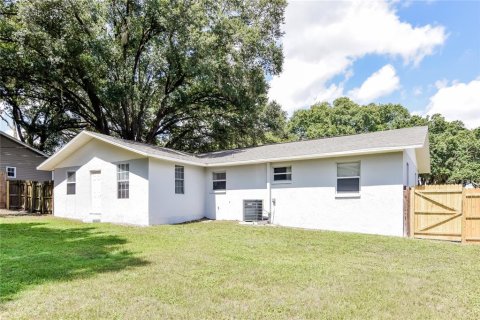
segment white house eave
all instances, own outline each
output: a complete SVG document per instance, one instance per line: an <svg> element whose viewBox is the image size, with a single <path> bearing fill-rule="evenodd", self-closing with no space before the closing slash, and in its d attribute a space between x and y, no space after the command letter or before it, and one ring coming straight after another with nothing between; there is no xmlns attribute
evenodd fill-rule
<svg viewBox="0 0 480 320"><path fill-rule="evenodd" d="M184 164L194 165L199 166L203 166L202 163L180 159L169 157L154 155L136 150L136 149L111 141L95 135L89 135L92 137L98 139L102 141L118 147L140 155L146 157L167 161Z"/></svg>
<svg viewBox="0 0 480 320"><path fill-rule="evenodd" d="M205 164L196 162L174 158L154 155L143 152L101 137L91 134L87 131L83 131L74 138L53 155L38 166L37 170L51 171L55 169L56 165L62 161L77 149L92 139L97 139L101 141L125 150L126 150L144 157L148 157L177 163L201 166Z"/></svg>
<svg viewBox="0 0 480 320"><path fill-rule="evenodd" d="M424 145L420 148L415 149L414 148L417 161L417 168L419 173L431 173L431 163L429 145L429 141L428 136L426 136Z"/></svg>
<svg viewBox="0 0 480 320"><path fill-rule="evenodd" d="M171 162L172 162L180 164L184 164L188 165L204 167L206 166L204 163L192 161L185 160L176 158L168 157L153 155L148 155L149 159L150 158Z"/></svg>
<svg viewBox="0 0 480 320"><path fill-rule="evenodd" d="M380 153L400 152L406 149L428 149L428 145L414 145L380 148L363 149L350 151L337 152L316 154L257 159L249 160L231 161L208 163L208 160L200 159L197 161L192 161L170 157L160 156L146 153L98 136L91 134L87 131L83 131L53 155L38 166L38 170L52 171L62 161L77 149L92 139L97 139L109 144L142 156L165 161L188 165L204 167L220 167L244 165L265 163L270 162L281 162L303 160L362 155Z"/></svg>
<svg viewBox="0 0 480 320"><path fill-rule="evenodd" d="M221 167L243 165L256 164L270 162L284 162L302 160L308 160L326 158L340 157L347 156L352 156L381 153L401 152L406 149L410 148L415 149L424 147L421 145L411 145L409 146L392 147L384 148L376 148L357 150L341 152L337 152L317 154L306 155L298 156L294 156L271 158L258 159L252 160L234 161L211 163L206 163L205 166L208 167Z"/></svg>
<svg viewBox="0 0 480 320"><path fill-rule="evenodd" d="M37 166L37 170L49 171L53 171L56 165L70 155L73 151L77 149L77 144L83 144L91 140L91 137L87 136L87 132L82 132L76 136L51 156L44 161L39 165Z"/></svg>

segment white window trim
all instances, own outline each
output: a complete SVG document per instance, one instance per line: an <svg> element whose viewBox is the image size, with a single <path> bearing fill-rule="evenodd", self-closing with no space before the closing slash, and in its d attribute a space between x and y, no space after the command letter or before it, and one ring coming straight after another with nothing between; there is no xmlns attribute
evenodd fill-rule
<svg viewBox="0 0 480 320"><path fill-rule="evenodd" d="M174 194L179 195L184 195L185 193L185 167L181 165L175 165L174 170ZM176 181L183 181L183 192L181 193L177 193L176 186ZM177 179L176 174L176 172L177 168L183 168L183 178L181 179Z"/></svg>
<svg viewBox="0 0 480 320"><path fill-rule="evenodd" d="M271 179L272 179L271 183L274 184L292 184L293 182L294 177L293 172L293 166L289 164L284 164L286 165L278 165L272 166L271 171L272 169L271 175ZM275 175L276 175L287 174L285 173L281 173L275 174L274 169L277 168L282 168L285 167L290 167L290 176L291 176L290 180L274 180Z"/></svg>
<svg viewBox="0 0 480 320"><path fill-rule="evenodd" d="M344 162L337 162L335 163L336 167L336 183L335 194L335 198L360 198L361 194L361 180L362 182L361 175L362 175L361 168L361 161L346 161ZM338 190L338 180L341 179L349 179L352 178L358 178L359 180L359 191L357 192L343 192L339 193ZM344 164L347 163L359 163L359 169L360 175L356 176L340 177L338 177L338 164Z"/></svg>
<svg viewBox="0 0 480 320"><path fill-rule="evenodd" d="M67 190L66 195L69 196L75 196L76 194L76 171L74 170L70 170L66 171L66 178ZM75 193L71 194L68 193L68 185L70 184L74 184L75 186ZM68 181L68 177L69 173L74 173L75 175L75 181L71 182Z"/></svg>
<svg viewBox="0 0 480 320"><path fill-rule="evenodd" d="M213 170L215 171L211 171L211 193L220 194L226 193L227 187L227 174L226 170ZM216 181L225 181L225 189L219 189L217 190L213 189L213 182L215 182ZM219 180L214 180L213 178L213 174L216 173L225 173L225 179Z"/></svg>
<svg viewBox="0 0 480 320"><path fill-rule="evenodd" d="M8 166L6 166L6 167L5 171L6 169L7 178L14 178L15 180L16 176L16 167ZM14 173L13 171L13 176L9 176L8 171L8 169L13 169Z"/></svg>
<svg viewBox="0 0 480 320"><path fill-rule="evenodd" d="M116 178L117 176L116 183L117 199L120 200L126 200L130 199L130 163L126 162L124 163L117 163L116 170ZM119 191L119 182L128 182L128 197L119 197L118 193ZM128 165L128 170L124 171L120 171L123 172L128 172L128 179L123 179L121 181L118 177L118 175L120 172L118 171L119 165Z"/></svg>

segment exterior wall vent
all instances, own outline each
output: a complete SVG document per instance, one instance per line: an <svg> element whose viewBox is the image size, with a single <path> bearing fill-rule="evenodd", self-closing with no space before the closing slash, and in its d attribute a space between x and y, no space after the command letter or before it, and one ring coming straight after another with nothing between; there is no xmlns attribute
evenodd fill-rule
<svg viewBox="0 0 480 320"><path fill-rule="evenodd" d="M244 221L262 221L263 219L263 200L245 200L243 201L244 211Z"/></svg>

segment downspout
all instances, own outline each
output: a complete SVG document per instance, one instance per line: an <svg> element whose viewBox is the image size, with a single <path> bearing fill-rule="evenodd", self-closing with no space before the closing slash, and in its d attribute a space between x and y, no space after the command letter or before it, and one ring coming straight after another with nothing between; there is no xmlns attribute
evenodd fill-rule
<svg viewBox="0 0 480 320"><path fill-rule="evenodd" d="M269 223L273 223L272 207L271 188L271 163L269 162L267 162L266 167L267 172L266 173L267 195L267 199L268 203L267 206L269 221Z"/></svg>

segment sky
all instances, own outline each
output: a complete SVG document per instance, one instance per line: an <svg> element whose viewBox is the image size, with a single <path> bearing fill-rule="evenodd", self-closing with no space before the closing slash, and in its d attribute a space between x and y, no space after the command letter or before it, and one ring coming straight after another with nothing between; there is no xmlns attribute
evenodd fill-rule
<svg viewBox="0 0 480 320"><path fill-rule="evenodd" d="M408 108L411 112L422 115L441 113L449 120L462 120L468 128L480 127L480 0L468 1L380 1L290 1L285 12L284 36L282 40L285 58L282 73L270 79L269 98L280 103L285 110L292 114L294 110L305 108L316 102L326 101L331 102L336 98L346 96L361 104L376 103L398 103Z"/></svg>

